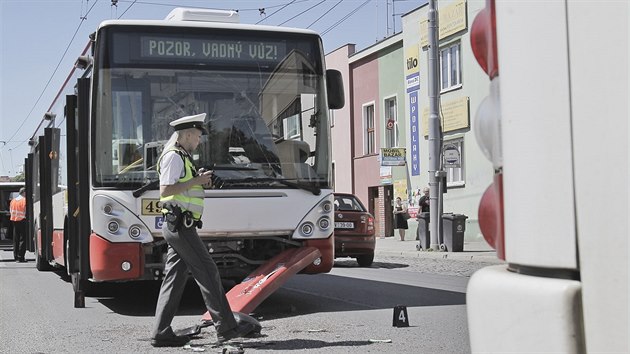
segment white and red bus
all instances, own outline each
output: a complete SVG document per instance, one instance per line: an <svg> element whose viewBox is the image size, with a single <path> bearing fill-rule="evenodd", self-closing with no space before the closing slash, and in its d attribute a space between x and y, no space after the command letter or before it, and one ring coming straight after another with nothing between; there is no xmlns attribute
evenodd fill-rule
<svg viewBox="0 0 630 354"><path fill-rule="evenodd" d="M65 127L52 125L31 143L28 183L33 200L34 229L38 270L64 266L77 283L158 279L162 276L167 246L161 235L163 219L159 201L157 161L163 145L173 132L168 123L184 115L207 113L206 126L208 130L194 156L197 167L213 169L223 182L222 188L206 190L205 209L199 234L220 269L222 278L240 280L284 250L314 246L320 253L301 271L309 274L329 272L334 261L330 120L330 110L343 107L343 88L339 71L326 70L322 42L318 34L310 30L239 24L237 12L176 9L164 20L111 20L102 22L91 38L91 54L79 57L76 84L70 79L71 93L58 111L47 113L59 123L64 116Z"/></svg>
<svg viewBox="0 0 630 354"><path fill-rule="evenodd" d="M479 221L483 234L507 263L478 270L470 279L466 293L471 351L475 353L624 353L630 352L628 238L629 109L628 105L629 7L628 1L585 2L581 1L487 1L486 8L477 15L471 29L471 42L476 58L490 78L490 95L478 110L476 133L495 169L495 181L482 198L479 210Z"/></svg>

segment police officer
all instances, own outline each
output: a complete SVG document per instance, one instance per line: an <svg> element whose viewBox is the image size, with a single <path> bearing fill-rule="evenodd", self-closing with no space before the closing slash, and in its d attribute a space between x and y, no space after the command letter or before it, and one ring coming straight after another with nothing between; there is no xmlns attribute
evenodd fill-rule
<svg viewBox="0 0 630 354"><path fill-rule="evenodd" d="M196 228L201 226L200 218L203 212L204 198L204 186L212 187L212 171L198 173L192 161L191 153L196 149L205 130L203 123L206 113L180 118L169 124L176 130L166 144L158 162L158 170L160 177L160 201L164 205L165 219L163 230L163 235L168 245L165 273L158 300L156 311L156 322L151 343L154 347L181 347L189 341L189 337L176 335L171 328L171 322L176 312L190 271L199 286L206 306L213 320L219 342L248 335L256 328L250 322L237 322L226 298L218 269L205 246L197 234Z"/></svg>
<svg viewBox="0 0 630 354"><path fill-rule="evenodd" d="M25 262L27 225L26 214L26 207L25 188L21 188L19 191L18 196L11 201L10 206L10 220L13 226L13 253L15 262Z"/></svg>

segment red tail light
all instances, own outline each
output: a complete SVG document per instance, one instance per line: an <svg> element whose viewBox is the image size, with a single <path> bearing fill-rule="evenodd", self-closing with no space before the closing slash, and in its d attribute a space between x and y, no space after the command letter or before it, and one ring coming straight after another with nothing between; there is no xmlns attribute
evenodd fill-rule
<svg viewBox="0 0 630 354"><path fill-rule="evenodd" d="M494 0L486 0L486 7L477 14L473 22L471 29L471 44L472 50L476 59L485 72L489 75L491 80L499 74L499 66L497 52L496 25L495 9Z"/></svg>
<svg viewBox="0 0 630 354"><path fill-rule="evenodd" d="M478 211L478 217L480 229L486 241L496 250L498 258L505 260L505 254L503 212L503 193L502 172L494 175L494 182L485 191L481 199Z"/></svg>
<svg viewBox="0 0 630 354"><path fill-rule="evenodd" d="M374 219L371 215L370 217L369 215L367 225L367 229L368 233L373 233L375 229L374 228Z"/></svg>

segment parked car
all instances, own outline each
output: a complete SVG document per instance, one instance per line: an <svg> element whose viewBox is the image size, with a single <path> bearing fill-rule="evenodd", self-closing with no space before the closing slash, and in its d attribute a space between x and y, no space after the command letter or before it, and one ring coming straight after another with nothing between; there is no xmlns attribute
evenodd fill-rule
<svg viewBox="0 0 630 354"><path fill-rule="evenodd" d="M335 242L335 258L339 258L346 257L355 258L361 267L368 267L373 263L375 246L375 237L374 218L367 210L357 197L351 194L335 193L334 210L335 208L335 228L334 232Z"/></svg>

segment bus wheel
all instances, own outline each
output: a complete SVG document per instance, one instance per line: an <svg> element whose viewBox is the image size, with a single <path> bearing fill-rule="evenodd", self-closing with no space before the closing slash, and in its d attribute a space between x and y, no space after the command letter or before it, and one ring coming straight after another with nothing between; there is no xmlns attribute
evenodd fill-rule
<svg viewBox="0 0 630 354"><path fill-rule="evenodd" d="M36 248L35 253L36 265L36 269L40 271L49 271L53 270L53 267L42 257L39 254L37 247Z"/></svg>
<svg viewBox="0 0 630 354"><path fill-rule="evenodd" d="M36 269L39 271L49 271L53 270L53 267L43 258L45 257L40 256L40 249L39 251L37 240L35 240L34 247L35 248L34 253L35 251Z"/></svg>

